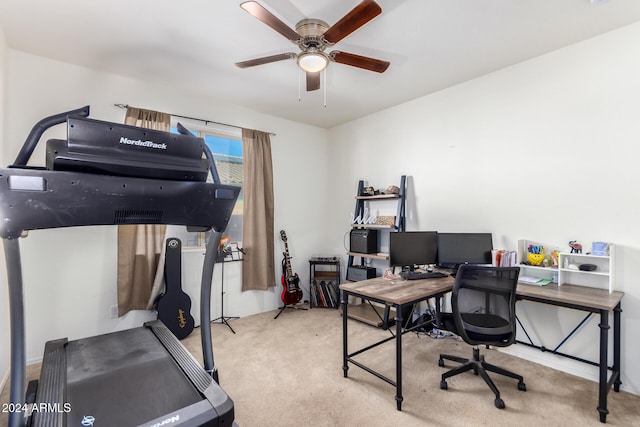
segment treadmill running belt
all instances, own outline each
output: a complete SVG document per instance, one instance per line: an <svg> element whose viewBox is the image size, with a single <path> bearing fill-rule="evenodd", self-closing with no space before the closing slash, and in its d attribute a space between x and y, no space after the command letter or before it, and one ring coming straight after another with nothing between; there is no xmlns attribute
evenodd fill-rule
<svg viewBox="0 0 640 427"><path fill-rule="evenodd" d="M114 333L72 341L67 344L67 398L72 410L67 415L67 426L80 426L85 416L95 418L96 425L123 426L133 426L144 423L202 400L201 396L151 331L146 328L137 328Z"/></svg>

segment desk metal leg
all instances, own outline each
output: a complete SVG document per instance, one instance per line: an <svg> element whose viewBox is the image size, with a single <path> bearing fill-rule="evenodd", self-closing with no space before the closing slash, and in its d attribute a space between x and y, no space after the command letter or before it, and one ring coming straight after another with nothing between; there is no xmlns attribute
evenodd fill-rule
<svg viewBox="0 0 640 427"><path fill-rule="evenodd" d="M613 311L614 321L614 332L613 330L614 348L613 375L615 375L614 384L614 391L619 393L621 382L621 355L620 351L621 339L621 313L622 311L620 302L614 309Z"/></svg>
<svg viewBox="0 0 640 427"><path fill-rule="evenodd" d="M599 372L599 404L597 408L602 423L606 423L606 417L608 413L607 406L608 381L607 377L608 371L608 362L607 358L608 354L608 332L610 328L608 321L608 310L600 310L600 349Z"/></svg>
<svg viewBox="0 0 640 427"><path fill-rule="evenodd" d="M403 333L402 328L403 322L402 313L403 309L403 305L398 305L400 306L396 306L396 392L397 410L401 412L402 400L403 402L402 391L402 337Z"/></svg>
<svg viewBox="0 0 640 427"><path fill-rule="evenodd" d="M621 301L613 309L613 361L611 369L612 373L610 377L608 376L609 366L608 361L609 331L611 327L609 321L609 310L603 309L596 309L595 307L575 306L570 302L556 302L542 298L532 297L519 297L521 299L587 311L590 312L571 333L553 350L533 344L523 325L518 321L529 341L528 343L519 340L515 341L538 349L593 365L599 367L598 398L598 410L600 422L605 423L609 411L607 407L608 394L612 387L615 392L619 392L621 381L621 356L620 352L621 340ZM593 314L600 313L600 321L598 325L600 329L600 335L599 360L596 362L559 352L558 350L570 337L574 335L589 318Z"/></svg>
<svg viewBox="0 0 640 427"><path fill-rule="evenodd" d="M347 311L348 307L348 296L346 292L342 291L341 295L342 313L343 321L343 375L346 378L348 374L348 355L347 336L348 332L347 328L348 322L347 324L348 315Z"/></svg>

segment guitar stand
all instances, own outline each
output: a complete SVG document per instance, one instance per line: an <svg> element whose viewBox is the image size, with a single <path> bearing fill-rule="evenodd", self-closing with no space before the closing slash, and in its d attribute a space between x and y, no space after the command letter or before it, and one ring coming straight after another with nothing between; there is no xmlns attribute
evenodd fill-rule
<svg viewBox="0 0 640 427"><path fill-rule="evenodd" d="M307 308L303 307L298 307L294 305L283 305L285 306L281 307L279 312L278 313L274 318L274 320L278 318L283 311L288 308L290 309L299 310L307 310Z"/></svg>
<svg viewBox="0 0 640 427"><path fill-rule="evenodd" d="M220 316L222 317L217 318L212 321L212 323L216 323L225 324L235 335L236 333L229 323L228 324L227 319L238 319L239 317L232 316L230 317ZM218 320L220 320L219 322L215 322Z"/></svg>
<svg viewBox="0 0 640 427"><path fill-rule="evenodd" d="M224 293L225 295L224 288L224 268L225 260L220 260L221 268L221 316L213 320L212 319L212 323L217 323L224 324L230 329L233 334L237 334L236 333L227 320L230 319L238 319L238 316L224 316Z"/></svg>

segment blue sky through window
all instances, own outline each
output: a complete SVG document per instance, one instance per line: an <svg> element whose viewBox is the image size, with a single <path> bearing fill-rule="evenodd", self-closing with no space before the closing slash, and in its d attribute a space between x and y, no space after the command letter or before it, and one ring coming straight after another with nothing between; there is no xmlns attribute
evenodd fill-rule
<svg viewBox="0 0 640 427"><path fill-rule="evenodd" d="M215 135L205 134L204 136L205 142L211 150L213 154L220 154L238 157L242 157L242 143L240 140L221 137ZM177 127L171 127L171 133L177 133ZM198 131L190 130L194 135L198 136Z"/></svg>
<svg viewBox="0 0 640 427"><path fill-rule="evenodd" d="M213 135L205 135L205 142L209 147L214 154L224 154L237 157L242 157L242 142L238 140L220 137Z"/></svg>

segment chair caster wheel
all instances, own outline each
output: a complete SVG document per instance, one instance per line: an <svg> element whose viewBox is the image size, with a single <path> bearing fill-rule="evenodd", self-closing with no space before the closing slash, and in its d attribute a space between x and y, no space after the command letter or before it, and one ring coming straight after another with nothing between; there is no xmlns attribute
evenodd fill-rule
<svg viewBox="0 0 640 427"><path fill-rule="evenodd" d="M496 398L494 402L496 407L499 409L503 409L505 408L505 404L503 400L499 398Z"/></svg>
<svg viewBox="0 0 640 427"><path fill-rule="evenodd" d="M440 389L445 390L449 389L448 388L447 382L445 380L441 380L440 385Z"/></svg>
<svg viewBox="0 0 640 427"><path fill-rule="evenodd" d="M522 391L526 391L526 386L524 382L519 382L517 386L518 388L518 390Z"/></svg>
<svg viewBox="0 0 640 427"><path fill-rule="evenodd" d="M444 361L443 359L439 359L438 363L439 367L443 367L445 366Z"/></svg>

